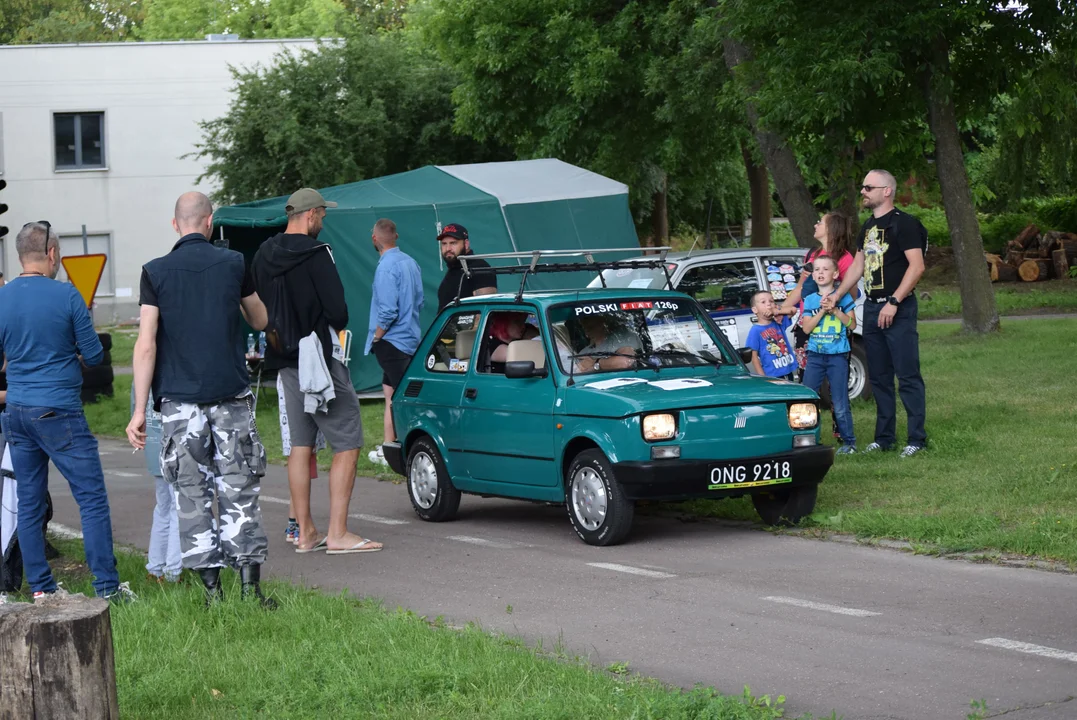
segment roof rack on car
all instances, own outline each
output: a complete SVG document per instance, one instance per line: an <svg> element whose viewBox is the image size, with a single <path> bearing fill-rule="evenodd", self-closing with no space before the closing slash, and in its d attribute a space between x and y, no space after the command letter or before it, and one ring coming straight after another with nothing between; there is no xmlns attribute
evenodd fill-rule
<svg viewBox="0 0 1077 720"><path fill-rule="evenodd" d="M667 288L672 289L672 283L666 263L666 257L671 248L665 246L654 248L612 248L543 250L459 256L463 273L454 303L458 302L464 278L469 277L475 268L468 268L468 261L498 259L529 260L529 263L482 268L480 272L498 275L522 274L521 283L514 301L521 302L528 276L535 273L556 272L578 272L582 270L597 270L604 288L606 283L601 271L611 269L661 268L666 276ZM609 261L595 261L594 255L602 253L637 253L642 250L658 253L647 257ZM582 258L582 262L540 262L540 260Z"/></svg>

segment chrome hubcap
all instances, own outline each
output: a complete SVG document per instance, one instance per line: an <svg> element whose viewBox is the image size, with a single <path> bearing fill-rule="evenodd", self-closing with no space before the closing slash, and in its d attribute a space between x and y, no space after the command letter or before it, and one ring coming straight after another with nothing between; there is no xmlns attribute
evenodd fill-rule
<svg viewBox="0 0 1077 720"><path fill-rule="evenodd" d="M436 500L438 489L438 481L436 468L432 458L425 452L420 452L413 459L409 474L409 482L412 496L418 505L424 509L430 509Z"/></svg>
<svg viewBox="0 0 1077 720"><path fill-rule="evenodd" d="M848 389L850 398L858 398L864 390L866 379L866 374L864 364L854 355L850 355Z"/></svg>
<svg viewBox="0 0 1077 720"><path fill-rule="evenodd" d="M605 485L595 470L589 467L582 467L573 476L571 484L571 499L573 510L578 521L587 531L594 531L603 525L606 516L608 500Z"/></svg>

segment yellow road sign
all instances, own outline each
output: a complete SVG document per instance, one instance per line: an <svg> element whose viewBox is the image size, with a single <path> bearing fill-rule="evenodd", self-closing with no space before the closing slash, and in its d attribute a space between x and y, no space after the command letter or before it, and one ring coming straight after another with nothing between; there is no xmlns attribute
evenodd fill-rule
<svg viewBox="0 0 1077 720"><path fill-rule="evenodd" d="M87 254L89 255L66 256L62 257L61 261L69 279L79 292L88 307L91 307L93 299L96 293L107 259L106 254Z"/></svg>

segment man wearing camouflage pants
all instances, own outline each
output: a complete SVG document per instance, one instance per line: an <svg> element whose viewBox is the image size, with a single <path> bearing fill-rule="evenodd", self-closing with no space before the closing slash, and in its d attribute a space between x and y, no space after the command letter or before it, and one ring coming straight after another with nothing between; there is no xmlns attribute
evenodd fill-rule
<svg viewBox="0 0 1077 720"><path fill-rule="evenodd" d="M238 309L254 330L263 330L268 319L241 254L209 243L213 225L211 203L205 195L193 191L178 198L172 226L182 236L170 253L144 265L140 290L140 328L134 351L135 409L126 434L134 447L145 448L146 408L151 387L163 415L161 471L176 493L183 566L198 572L206 588L206 605L224 599L218 573L227 563L240 570L243 598L254 597L266 609L275 609L276 601L261 594L260 569L266 558L267 546L259 505L260 478L265 474L266 456L256 429L249 378L241 343ZM215 499L220 520L219 528L214 515Z"/></svg>

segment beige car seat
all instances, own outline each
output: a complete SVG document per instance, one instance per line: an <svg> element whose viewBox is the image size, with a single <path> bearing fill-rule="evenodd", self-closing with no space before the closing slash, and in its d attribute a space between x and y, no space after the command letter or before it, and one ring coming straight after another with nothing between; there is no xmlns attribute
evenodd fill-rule
<svg viewBox="0 0 1077 720"><path fill-rule="evenodd" d="M507 362L521 361L533 361L536 369L541 369L545 367L545 353L542 342L537 340L516 340L508 344L506 359Z"/></svg>

